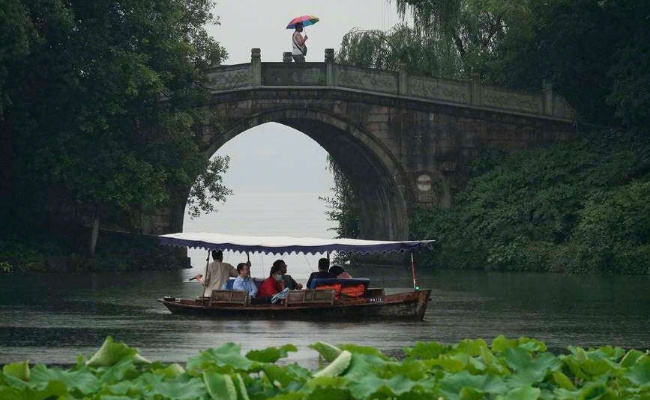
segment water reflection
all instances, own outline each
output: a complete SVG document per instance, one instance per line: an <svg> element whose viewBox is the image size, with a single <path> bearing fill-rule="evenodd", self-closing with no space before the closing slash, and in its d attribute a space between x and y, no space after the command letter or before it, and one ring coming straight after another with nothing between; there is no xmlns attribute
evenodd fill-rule
<svg viewBox="0 0 650 400"><path fill-rule="evenodd" d="M306 346L318 340L335 343L350 342L377 347L390 354L397 354L404 346L425 340L452 342L465 338L492 338L500 334L513 337L532 336L545 341L553 348L560 349L570 345L593 346L607 344L645 349L650 348L650 277L571 276L540 274L492 273L465 271L439 271L421 276L420 285L434 289L424 322L346 322L213 320L170 315L155 299L167 295L193 297L200 293L200 286L186 280L196 272L189 271L105 274L3 276L0 282L0 364L27 359L33 362L72 363L78 354L92 354L108 334L137 348L148 358L164 361L183 361L201 350L231 341L241 344L244 350L294 343L301 350L290 358L308 365L316 363L315 353ZM384 286L394 290L402 290L412 284L407 271L380 270L369 274L374 286Z"/></svg>

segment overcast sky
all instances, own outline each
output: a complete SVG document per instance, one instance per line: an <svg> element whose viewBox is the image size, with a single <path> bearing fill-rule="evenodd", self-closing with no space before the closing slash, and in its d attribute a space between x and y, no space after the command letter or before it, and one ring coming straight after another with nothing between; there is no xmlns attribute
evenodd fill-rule
<svg viewBox="0 0 650 400"><path fill-rule="evenodd" d="M313 226L303 232L293 227L294 235L332 236L321 205L316 201L306 201L320 194L327 194L333 183L332 176L326 169L326 152L318 144L302 133L282 125L271 123L254 128L232 139L218 151L216 155L229 155L231 159L230 168L224 178L226 185L234 191L234 195L229 197L226 205L219 205L219 213L191 221L186 217L185 230L212 230L245 234L271 235L280 233L277 227L285 225L290 211L299 208L305 225ZM385 0L218 0L213 14L220 16L221 25L208 27L208 31L228 50L229 58L224 64L249 63L251 48L261 48L262 61L281 61L283 51L291 51L291 31L285 27L292 18L306 14L315 15L321 19L317 24L306 28L309 50L307 61L323 61L325 48L339 49L343 35L354 28L387 30L400 21L395 4ZM268 203L271 196L258 193L282 196L288 193L314 193L315 196L295 197L285 202L279 201L271 208ZM269 210L254 215L246 210Z"/></svg>
<svg viewBox="0 0 650 400"><path fill-rule="evenodd" d="M309 48L307 61L323 61L325 47L338 49L345 33L356 27L363 29L388 29L399 21L395 4L386 0L304 0L300 1L276 0L217 0L217 5L213 13L221 18L221 26L209 27L209 32L224 45L230 55L227 64L245 63L250 62L250 48L261 48L262 61L282 61L282 52L291 50L291 30L284 29L289 21L295 17L307 14L317 16L320 20L316 25L304 28L309 37L307 44Z"/></svg>

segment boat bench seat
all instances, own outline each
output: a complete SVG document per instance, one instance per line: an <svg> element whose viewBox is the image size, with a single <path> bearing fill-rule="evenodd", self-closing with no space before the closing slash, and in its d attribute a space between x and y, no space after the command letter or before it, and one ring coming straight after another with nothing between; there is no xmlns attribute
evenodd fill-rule
<svg viewBox="0 0 650 400"><path fill-rule="evenodd" d="M304 306L320 304L330 305L333 304L337 293L333 290L296 290L294 291L289 291L285 299L285 307L300 306Z"/></svg>
<svg viewBox="0 0 650 400"><path fill-rule="evenodd" d="M210 299L209 304L221 304L246 305L250 303L249 293L244 291L224 290L213 290Z"/></svg>

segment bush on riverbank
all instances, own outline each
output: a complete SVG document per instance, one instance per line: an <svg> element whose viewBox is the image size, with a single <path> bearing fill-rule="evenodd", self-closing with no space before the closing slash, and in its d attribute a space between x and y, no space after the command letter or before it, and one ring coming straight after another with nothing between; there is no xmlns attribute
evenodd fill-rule
<svg viewBox="0 0 650 400"><path fill-rule="evenodd" d="M572 273L611 273L650 274L650 150L650 144L644 135L636 132L607 131L589 133L571 143L555 145L549 148L524 151L494 157L494 153L476 163L477 172L466 189L456 196L457 204L449 210L434 209L420 210L415 213L410 224L413 239L434 238L439 240L435 250L426 255L428 264L443 268L565 272Z"/></svg>
<svg viewBox="0 0 650 400"><path fill-rule="evenodd" d="M205 351L187 361L186 365L153 363L140 356L136 350L108 338L100 350L90 359L79 357L76 366L69 369L52 368L41 364L30 367L27 362L5 365L0 375L0 398L89 398L123 400L147 398L183 400L196 399L253 400L262 399L292 400L309 399L418 399L427 398L457 400L490 398L502 400L573 399L646 399L650 397L650 355L636 350L625 350L608 346L596 349L568 348L568 354L557 356L547 351L545 344L529 338L509 339L499 336L489 345L483 340L464 340L451 346L429 341L404 348L402 360L388 357L375 348L352 345L334 346L319 342L311 346L329 365L317 372L306 369L297 364L275 363L298 349L292 345L250 351L242 356L240 346L230 343Z"/></svg>
<svg viewBox="0 0 650 400"><path fill-rule="evenodd" d="M0 236L0 273L23 272L76 272L99 271L166 270L180 269L189 267L189 260L180 254L176 248L158 246L156 239L152 237L134 234L104 231L101 236L102 245L93 259L89 258L85 255L85 244L63 236L42 234L20 235L6 233Z"/></svg>

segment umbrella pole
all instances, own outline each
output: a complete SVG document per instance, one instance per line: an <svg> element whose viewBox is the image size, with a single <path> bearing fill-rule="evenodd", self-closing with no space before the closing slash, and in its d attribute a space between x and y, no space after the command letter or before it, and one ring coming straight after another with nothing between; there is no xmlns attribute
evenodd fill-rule
<svg viewBox="0 0 650 400"><path fill-rule="evenodd" d="M419 287L417 283L416 272L415 264L414 259L413 252L410 253L411 265L411 269L413 284L413 286L415 290L419 290Z"/></svg>

